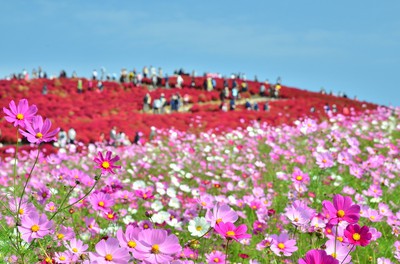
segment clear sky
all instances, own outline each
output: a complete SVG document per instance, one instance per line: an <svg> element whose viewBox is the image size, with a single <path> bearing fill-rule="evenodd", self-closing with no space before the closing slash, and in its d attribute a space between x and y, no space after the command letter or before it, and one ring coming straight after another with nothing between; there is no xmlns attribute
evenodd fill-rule
<svg viewBox="0 0 400 264"><path fill-rule="evenodd" d="M256 74L260 80L269 79L272 83L280 75L284 84L315 91L323 87L336 93L342 91L353 97L380 104L400 106L400 89L399 85L400 69L400 0L372 1L348 1L292 0L270 1L266 0L252 1L223 1L155 0L151 1L33 0L2 1L0 8L0 30L2 34L0 41L0 77L26 69L30 71L40 66L51 75L58 74L62 68L70 75L74 69L80 76L90 76L92 71L104 67L111 73L119 73L121 68L142 70L143 65L161 67L168 74L181 67L190 73L194 68L200 75L204 72L217 72L228 75L234 72L243 72L251 80Z"/></svg>

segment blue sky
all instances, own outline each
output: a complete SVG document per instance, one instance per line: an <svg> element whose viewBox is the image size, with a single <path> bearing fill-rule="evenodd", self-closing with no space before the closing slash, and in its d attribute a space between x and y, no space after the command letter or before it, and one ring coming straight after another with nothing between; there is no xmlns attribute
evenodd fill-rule
<svg viewBox="0 0 400 264"><path fill-rule="evenodd" d="M92 70L103 66L110 72L119 73L121 68L140 69L145 65L161 66L167 74L182 66L187 72L195 69L198 73L217 72L228 75L233 72L244 72L250 80L256 75L262 80L267 78L273 82L280 75L284 84L314 91L324 87L329 90L346 92L349 96L380 104L400 106L400 89L399 85L400 69L400 1L395 0L379 1L319 1L315 0L289 1L207 1L156 1L82 1L23 0L17 1L3 1L0 10L0 29L3 35L0 41L0 77L26 69L30 70L41 66L50 74L57 74L63 68L70 74L74 70L81 76L90 76Z"/></svg>

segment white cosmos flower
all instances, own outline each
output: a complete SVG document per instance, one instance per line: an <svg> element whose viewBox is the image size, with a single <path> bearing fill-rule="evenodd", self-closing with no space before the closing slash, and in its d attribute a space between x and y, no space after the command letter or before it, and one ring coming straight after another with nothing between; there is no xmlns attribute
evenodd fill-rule
<svg viewBox="0 0 400 264"><path fill-rule="evenodd" d="M134 189L132 190L144 189L146 186L145 182L141 180L136 181L134 182L132 188Z"/></svg>
<svg viewBox="0 0 400 264"><path fill-rule="evenodd" d="M169 187L167 190L167 195L170 197L176 197L176 190L173 188Z"/></svg>
<svg viewBox="0 0 400 264"><path fill-rule="evenodd" d="M195 217L195 218L189 221L189 224L188 229L192 236L195 236L200 237L202 236L209 230L210 226L210 225L204 217Z"/></svg>
<svg viewBox="0 0 400 264"><path fill-rule="evenodd" d="M180 203L178 198L172 197L174 198L171 198L168 205L173 208L177 209L180 208Z"/></svg>
<svg viewBox="0 0 400 264"><path fill-rule="evenodd" d="M165 211L161 211L155 214L151 217L151 220L156 223L161 224L165 222L170 219L170 213L169 213Z"/></svg>
<svg viewBox="0 0 400 264"><path fill-rule="evenodd" d="M156 200L151 204L151 208L156 211L158 211L162 209L163 207L162 203L160 202L162 201Z"/></svg>
<svg viewBox="0 0 400 264"><path fill-rule="evenodd" d="M190 187L187 185L183 184L181 185L180 186L180 190L187 193L191 191Z"/></svg>

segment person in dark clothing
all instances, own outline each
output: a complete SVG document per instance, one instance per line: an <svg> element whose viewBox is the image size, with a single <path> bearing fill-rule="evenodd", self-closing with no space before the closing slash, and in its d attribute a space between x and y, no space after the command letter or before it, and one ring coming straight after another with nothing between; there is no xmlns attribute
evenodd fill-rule
<svg viewBox="0 0 400 264"><path fill-rule="evenodd" d="M140 139L139 131L138 133L137 131L134 138L134 142L133 140L134 144L138 145L137 144L139 143Z"/></svg>

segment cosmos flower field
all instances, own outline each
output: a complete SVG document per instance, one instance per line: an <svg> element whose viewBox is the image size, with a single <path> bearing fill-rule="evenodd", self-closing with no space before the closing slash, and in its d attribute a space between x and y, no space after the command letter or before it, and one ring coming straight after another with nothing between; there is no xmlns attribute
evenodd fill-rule
<svg viewBox="0 0 400 264"><path fill-rule="evenodd" d="M247 127L216 135L211 132L193 134L171 129L160 129L153 140L142 144L116 148L99 144L69 145L55 154L45 155L41 152L42 145L52 141L57 130L48 119L37 116L41 110L23 100L5 108L3 122L13 123L13 133L23 135L35 147L31 152L16 151L14 156L1 159L0 180L1 184L0 253L2 261L9 263L299 263L303 264L336 263L398 263L400 259L400 192L399 183L400 159L400 110L381 107L351 116L334 115L322 122L307 117L290 125L271 126L265 123L252 122Z"/></svg>

